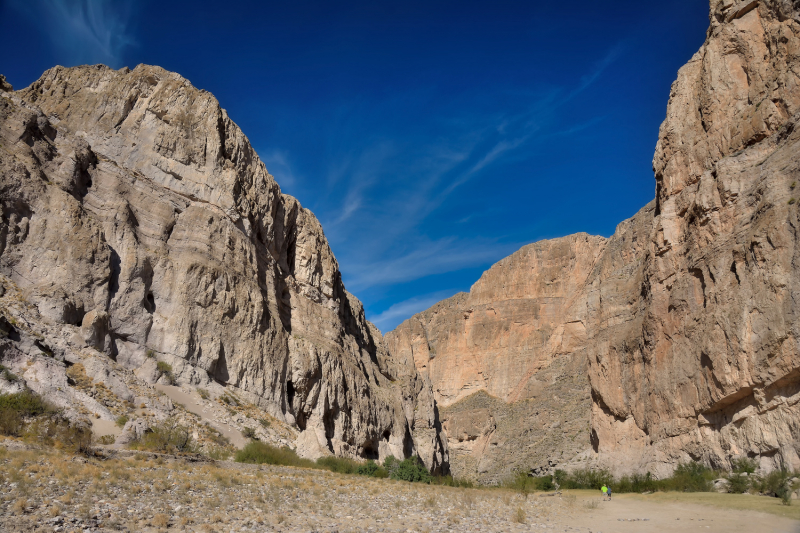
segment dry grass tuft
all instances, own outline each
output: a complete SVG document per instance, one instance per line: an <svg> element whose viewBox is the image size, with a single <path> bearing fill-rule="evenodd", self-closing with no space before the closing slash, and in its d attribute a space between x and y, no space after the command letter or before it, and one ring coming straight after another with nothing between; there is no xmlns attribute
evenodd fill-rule
<svg viewBox="0 0 800 533"><path fill-rule="evenodd" d="M512 519L515 523L524 524L526 523L526 515L525 510L521 507L517 507L513 514Z"/></svg>
<svg viewBox="0 0 800 533"><path fill-rule="evenodd" d="M158 513L150 521L152 526L157 527L168 527L169 523L169 518L166 514L162 513Z"/></svg>
<svg viewBox="0 0 800 533"><path fill-rule="evenodd" d="M28 500L25 498L18 498L12 506L12 510L17 514L21 514L25 513L28 506Z"/></svg>

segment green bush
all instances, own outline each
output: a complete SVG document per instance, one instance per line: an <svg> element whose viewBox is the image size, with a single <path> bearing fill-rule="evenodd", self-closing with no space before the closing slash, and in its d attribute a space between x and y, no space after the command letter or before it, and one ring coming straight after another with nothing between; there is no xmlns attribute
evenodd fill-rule
<svg viewBox="0 0 800 533"><path fill-rule="evenodd" d="M157 362L157 369L161 374L172 372L172 366L165 362L161 361Z"/></svg>
<svg viewBox="0 0 800 533"><path fill-rule="evenodd" d="M316 463L310 460L301 458L292 450L288 448L278 448L259 441L252 441L246 445L243 449L236 452L235 457L236 462L256 464L264 464L292 466L311 468L319 468Z"/></svg>
<svg viewBox="0 0 800 533"><path fill-rule="evenodd" d="M44 414L52 414L58 411L56 408L31 391L26 390L18 393L4 394L0 394L0 410L8 409L18 413L22 416L36 416Z"/></svg>
<svg viewBox="0 0 800 533"><path fill-rule="evenodd" d="M320 457L316 462L318 466L336 473L347 474L355 474L361 465L362 464L351 459L335 457L334 456Z"/></svg>
<svg viewBox="0 0 800 533"><path fill-rule="evenodd" d="M613 480L613 476L608 470L604 469L593 470L587 468L575 470L569 476L563 471L556 471L556 480L562 489L588 489L599 490L603 484Z"/></svg>
<svg viewBox="0 0 800 533"><path fill-rule="evenodd" d="M611 487L613 492L622 493L632 493L653 492L658 490L658 481L653 479L651 473L647 472L646 474L635 474L628 476L624 476L615 482L611 482Z"/></svg>
<svg viewBox="0 0 800 533"><path fill-rule="evenodd" d="M735 473L726 477L728 484L728 492L733 493L739 494L743 493L748 492L751 486L751 478L747 476L743 476Z"/></svg>
<svg viewBox="0 0 800 533"><path fill-rule="evenodd" d="M248 439L256 439L256 434L255 429L254 429L250 427L245 427L242 432L243 436Z"/></svg>
<svg viewBox="0 0 800 533"><path fill-rule="evenodd" d="M679 464L675 470L672 477L664 480L659 487L663 490L669 490L683 492L707 492L712 490L712 481L717 477L717 473L702 464L693 462Z"/></svg>
<svg viewBox="0 0 800 533"><path fill-rule="evenodd" d="M773 471L757 480L753 482L753 488L764 494L781 498L784 505L791 505L791 494L796 487L790 483L790 479L794 475L782 469Z"/></svg>
<svg viewBox="0 0 800 533"><path fill-rule="evenodd" d="M205 400L209 399L210 396L209 391L203 388L197 388L197 391L201 398Z"/></svg>
<svg viewBox="0 0 800 533"><path fill-rule="evenodd" d="M368 460L366 463L359 465L355 473L357 474L370 477L383 478L388 477L388 472L372 460Z"/></svg>
<svg viewBox="0 0 800 533"><path fill-rule="evenodd" d="M754 459L744 458L736 459L731 461L732 469L733 473L743 473L752 474L756 471L757 467L757 463Z"/></svg>
<svg viewBox="0 0 800 533"><path fill-rule="evenodd" d="M431 483L433 478L428 470L417 456L410 457L401 461L397 460L394 456L390 456L385 459L383 467L388 472L391 479L407 481L412 482Z"/></svg>
<svg viewBox="0 0 800 533"><path fill-rule="evenodd" d="M120 427L124 427L127 423L129 421L129 417L125 415L120 415L115 421L116 425Z"/></svg>

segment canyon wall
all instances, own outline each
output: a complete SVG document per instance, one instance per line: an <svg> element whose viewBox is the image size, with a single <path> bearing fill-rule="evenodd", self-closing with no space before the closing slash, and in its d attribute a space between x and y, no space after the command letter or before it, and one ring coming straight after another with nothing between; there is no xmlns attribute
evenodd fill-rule
<svg viewBox="0 0 800 533"><path fill-rule="evenodd" d="M681 461L696 460L725 469L735 457L754 457L764 469L800 467L800 368L798 307L800 271L798 240L800 193L800 133L796 127L800 112L800 5L786 0L742 1L712 0L708 33L704 45L680 71L671 91L653 162L657 197L606 240L578 235L532 245L493 266L467 295L458 295L410 319L386 336L393 352L413 356L418 368L430 377L452 448L453 471L489 481L522 465L531 468L607 466L620 473L636 471L667 475ZM590 431L578 432L530 416L543 406L536 372L558 365L568 370L548 375L547 401L590 424ZM497 436L496 412L522 412L506 434L510 451ZM535 315L528 304L548 297L559 297L557 306ZM549 394L569 376L575 381L568 394ZM481 339L469 322L477 319L495 345ZM596 245L570 249L575 240L593 239ZM493 396L492 408L476 394L480 389ZM496 312L497 322L487 321L486 315ZM583 391L590 391L591 400L581 401Z"/></svg>
<svg viewBox="0 0 800 533"><path fill-rule="evenodd" d="M456 295L411 318L385 336L391 353L404 357L413 357L418 369L430 378L448 438L454 475L490 482L500 481L510 470L569 460L585 460L589 441L590 392L585 358L576 354L576 348L586 343L585 317L575 312L585 284L607 246L606 238L580 234L528 245L495 265L474 284L470 292Z"/></svg>
<svg viewBox="0 0 800 533"><path fill-rule="evenodd" d="M28 88L15 92L3 81L0 93L0 269L3 282L0 303L4 316L73 363L88 357L107 362L106 377L116 368L130 370L145 384L164 378L156 369L156 360L171 365L174 378L187 388L217 384L236 392L296 430L298 451L309 458L327 454L378 459L417 453L434 472L447 471L448 457L429 383L415 370L412 360L389 356L379 331L366 321L361 303L344 289L337 263L315 216L280 189L245 137L210 93L197 89L179 75L142 64L135 69L114 70L101 66L51 69ZM5 331L2 353L22 350ZM17 368L33 389L46 385ZM96 417L111 417L101 406L91 405Z"/></svg>

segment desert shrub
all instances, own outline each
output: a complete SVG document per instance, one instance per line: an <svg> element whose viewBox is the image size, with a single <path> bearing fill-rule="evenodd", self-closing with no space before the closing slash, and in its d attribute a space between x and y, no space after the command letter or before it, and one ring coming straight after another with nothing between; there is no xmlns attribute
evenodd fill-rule
<svg viewBox="0 0 800 533"><path fill-rule="evenodd" d="M145 353L147 358L155 358L155 354L154 350L151 349L147 349Z"/></svg>
<svg viewBox="0 0 800 533"><path fill-rule="evenodd" d="M746 458L742 458L738 459L731 460L732 470L735 473L743 473L752 474L756 471L757 467L757 463L754 459Z"/></svg>
<svg viewBox="0 0 800 533"><path fill-rule="evenodd" d="M19 436L24 428L24 420L20 413L12 409L4 408L0 408L0 434L10 436Z"/></svg>
<svg viewBox="0 0 800 533"><path fill-rule="evenodd" d="M794 475L782 469L780 470L775 470L764 476L752 482L752 487L764 494L780 498L785 505L791 505L791 493L797 488L791 484L790 479Z"/></svg>
<svg viewBox="0 0 800 533"><path fill-rule="evenodd" d="M264 418L265 419L260 419L259 422L264 428L270 427L270 422L268 419Z"/></svg>
<svg viewBox="0 0 800 533"><path fill-rule="evenodd" d="M717 477L717 473L702 464L694 462L680 463L675 470L672 477L664 480L660 485L662 490L669 490L683 492L707 492L712 490L712 481Z"/></svg>
<svg viewBox="0 0 800 533"><path fill-rule="evenodd" d="M743 476L736 473L726 476L728 483L728 492L733 493L739 494L747 492L751 486L751 478L747 476Z"/></svg>
<svg viewBox="0 0 800 533"><path fill-rule="evenodd" d="M99 443L105 445L109 445L114 444L114 443L116 439L114 435L104 435L99 437L98 440Z"/></svg>
<svg viewBox="0 0 800 533"><path fill-rule="evenodd" d="M475 484L471 481L465 479L455 478L451 475L438 475L433 477L431 484L445 486L463 488L474 488Z"/></svg>
<svg viewBox="0 0 800 533"><path fill-rule="evenodd" d="M12 373L7 369L3 369L2 372L2 376L4 380L10 383L11 383L15 382L19 380L18 376Z"/></svg>
<svg viewBox="0 0 800 533"><path fill-rule="evenodd" d="M28 390L17 393L0 394L0 410L4 409L8 409L16 412L23 416L36 416L44 414L51 414L57 412L57 409L43 399L38 395Z"/></svg>
<svg viewBox="0 0 800 533"><path fill-rule="evenodd" d="M319 468L316 463L310 460L301 458L292 450L286 447L278 448L259 441L252 441L246 445L243 449L236 452L235 457L236 462L256 464L265 464Z"/></svg>
<svg viewBox="0 0 800 533"><path fill-rule="evenodd" d="M203 388L197 388L197 391L201 398L205 400L209 399L210 396L209 391Z"/></svg>
<svg viewBox="0 0 800 533"><path fill-rule="evenodd" d="M615 482L611 482L611 487L613 492L622 493L635 493L650 492L658 490L658 481L653 479L651 473L647 472L646 474L635 474L628 476L624 476Z"/></svg>
<svg viewBox="0 0 800 533"><path fill-rule="evenodd" d="M255 429L254 429L250 427L244 427L242 433L245 438L250 439L256 439L256 434Z"/></svg>
<svg viewBox="0 0 800 533"><path fill-rule="evenodd" d="M400 461L393 456L390 456L385 459L383 467L388 472L391 479L415 482L430 483L432 480L432 476L428 470L416 455Z"/></svg>
<svg viewBox="0 0 800 533"><path fill-rule="evenodd" d="M191 432L188 428L180 424L173 418L170 418L158 424L151 427L151 431L147 432L138 440L131 443L131 448L163 452L189 452L194 451Z"/></svg>
<svg viewBox="0 0 800 533"><path fill-rule="evenodd" d="M599 490L602 485L613 480L613 476L608 470L604 469L593 470L587 468L585 469L579 469L574 471L568 475L563 471L557 471L556 476L556 480L562 489L590 489ZM561 474L558 472L564 472Z"/></svg>
<svg viewBox="0 0 800 533"><path fill-rule="evenodd" d="M318 458L316 462L320 467L337 473L348 474L355 474L361 465L362 464L351 459L337 457L331 456Z"/></svg>
<svg viewBox="0 0 800 533"><path fill-rule="evenodd" d="M225 460L229 459L232 454L231 448L225 446L221 446L211 445L212 446L207 446L203 452L204 454L212 459L217 460Z"/></svg>
<svg viewBox="0 0 800 533"><path fill-rule="evenodd" d="M368 460L366 463L359 465L355 473L359 475L380 478L384 478L388 477L388 472L372 460Z"/></svg>
<svg viewBox="0 0 800 533"><path fill-rule="evenodd" d="M125 415L120 415L115 421L116 425L120 427L124 427L127 423L129 421L129 417Z"/></svg>
<svg viewBox="0 0 800 533"><path fill-rule="evenodd" d="M172 366L165 362L159 361L156 366L157 370L159 374L159 377L164 376L166 377L169 383L174 385L176 381L172 372Z"/></svg>
<svg viewBox="0 0 800 533"><path fill-rule="evenodd" d="M89 428L70 424L66 421L55 424L55 430L53 438L60 446L76 453L81 453L86 454L92 452L92 433Z"/></svg>

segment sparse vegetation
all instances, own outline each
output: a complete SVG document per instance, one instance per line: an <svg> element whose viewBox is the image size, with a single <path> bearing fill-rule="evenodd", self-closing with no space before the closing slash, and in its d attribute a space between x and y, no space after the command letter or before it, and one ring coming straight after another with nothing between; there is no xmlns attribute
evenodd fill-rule
<svg viewBox="0 0 800 533"><path fill-rule="evenodd" d="M430 483L433 479L432 475L416 455L400 461L393 456L388 456L385 460L383 466L391 479L413 482Z"/></svg>
<svg viewBox="0 0 800 533"><path fill-rule="evenodd" d="M191 432L188 428L180 424L174 418L170 418L162 422L151 427L151 431L146 433L138 440L130 444L133 449L178 453L183 452L194 452L195 450L192 439Z"/></svg>
<svg viewBox="0 0 800 533"><path fill-rule="evenodd" d="M124 427L127 423L129 421L129 417L126 415L120 415L120 416L116 418L115 423L118 427Z"/></svg>
<svg viewBox="0 0 800 533"><path fill-rule="evenodd" d="M205 400L208 400L210 396L209 391L203 388L197 388L197 391L201 398Z"/></svg>
<svg viewBox="0 0 800 533"><path fill-rule="evenodd" d="M288 448L278 448L262 442L254 441L249 443L235 454L235 461L243 463L262 464L293 466L311 468L317 468L317 464L310 460L301 458L292 450Z"/></svg>
<svg viewBox="0 0 800 533"><path fill-rule="evenodd" d="M171 365L167 363L162 361L158 361L156 365L157 370L159 374L159 378L162 376L166 377L169 384L174 385L176 380L173 374L173 369Z"/></svg>

